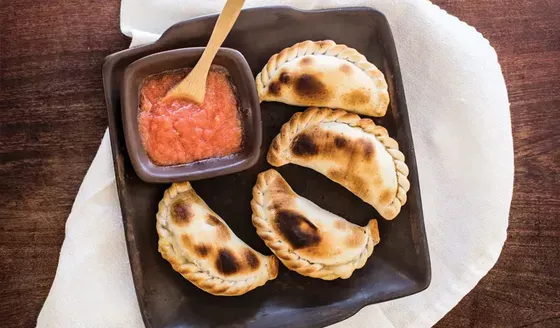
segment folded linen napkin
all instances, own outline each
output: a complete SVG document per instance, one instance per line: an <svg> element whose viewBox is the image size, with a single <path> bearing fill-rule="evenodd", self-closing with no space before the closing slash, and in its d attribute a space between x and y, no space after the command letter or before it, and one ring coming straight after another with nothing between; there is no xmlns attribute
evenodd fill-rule
<svg viewBox="0 0 560 328"><path fill-rule="evenodd" d="M513 186L513 149L508 98L502 73L495 52L486 39L474 29L425 0L317 0L313 1L291 0L266 1L247 0L246 7L283 4L303 9L328 8L346 6L369 6L384 12L392 28L400 60L416 151L432 265L432 284L427 290L416 295L367 307L335 327L385 327L427 327L437 322L468 293L496 262L506 237L509 210ZM38 319L38 327L143 327L135 295L125 243L107 132L81 187L66 225L66 234L54 283ZM226 0L123 0L121 10L121 30L132 39L132 46L155 41L164 30L175 22L199 15L218 12Z"/></svg>

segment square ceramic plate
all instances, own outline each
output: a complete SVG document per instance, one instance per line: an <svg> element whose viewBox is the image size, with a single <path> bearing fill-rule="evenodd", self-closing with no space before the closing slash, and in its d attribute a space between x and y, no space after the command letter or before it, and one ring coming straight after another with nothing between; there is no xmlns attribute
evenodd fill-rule
<svg viewBox="0 0 560 328"><path fill-rule="evenodd" d="M382 70L388 80L391 103L387 116L374 120L387 128L391 136L399 142L410 170L411 189L408 194L408 201L397 218L391 221L379 219L381 240L365 267L357 271L347 280L324 281L301 276L281 266L278 278L241 297L216 297L201 291L174 271L158 253L155 220L157 205L168 185L150 184L142 181L135 173L125 147L120 104L120 88L125 68L139 58L170 49L203 46L208 40L217 16L201 17L174 25L154 44L122 51L107 57L103 71L112 147L118 188L134 282L141 311L146 327L321 327L347 318L366 305L385 301L413 294L426 289L430 282L430 264L422 211L416 163L403 87L395 47L387 20L381 13L370 9L358 8L304 12L281 6L244 10L223 46L239 50L246 58L255 76L273 54L300 41L330 39L355 48ZM277 103L262 103L263 139L259 160L252 168L235 174L193 182L194 188L213 210L223 217L237 235L257 250L266 254L271 253L258 237L251 223L251 191L258 173L270 168L265 158L272 139L295 112L304 109ZM379 215L369 206L342 187L311 170L293 165L287 165L279 170L296 192L326 209L360 225Z"/></svg>

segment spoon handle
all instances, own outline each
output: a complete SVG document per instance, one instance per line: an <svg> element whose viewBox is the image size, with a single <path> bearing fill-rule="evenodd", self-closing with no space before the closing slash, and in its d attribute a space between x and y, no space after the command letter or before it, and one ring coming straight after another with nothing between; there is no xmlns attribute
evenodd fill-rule
<svg viewBox="0 0 560 328"><path fill-rule="evenodd" d="M218 19L206 48L201 58L195 68L204 72L208 71L215 56L234 24L246 0L228 0L223 9Z"/></svg>
<svg viewBox="0 0 560 328"><path fill-rule="evenodd" d="M178 84L168 91L163 100L168 100L178 98L186 98L198 104L202 104L205 98L207 77L210 67L217 52L236 21L245 1L246 0L228 0L218 19L208 43L200 59L191 72Z"/></svg>

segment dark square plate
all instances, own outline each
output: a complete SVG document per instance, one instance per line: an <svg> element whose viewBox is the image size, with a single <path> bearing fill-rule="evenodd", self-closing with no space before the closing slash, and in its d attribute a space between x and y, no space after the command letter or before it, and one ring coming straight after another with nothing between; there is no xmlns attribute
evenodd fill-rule
<svg viewBox="0 0 560 328"><path fill-rule="evenodd" d="M140 307L146 327L318 327L337 322L350 316L366 305L414 294L426 288L430 282L430 264L422 211L415 157L404 94L395 47L387 20L381 13L370 9L358 8L305 12L283 7L249 9L243 11L224 45L244 53L254 75L260 71L271 55L300 41L329 39L354 47L382 70L388 80L391 104L388 114L375 122L383 125L399 143L410 169L411 190L408 194L408 202L394 221L379 220L381 241L364 268L356 271L350 279L330 282L304 277L281 267L278 278L241 297L217 297L203 292L181 277L158 253L155 220L157 205L168 185L146 184L135 174L125 147L120 104L120 90L124 69L132 62L144 56L165 50L206 45L216 19L215 15L198 18L174 25L154 44L122 51L106 58L103 73L115 170L133 276ZM265 156L272 139L292 114L303 109L277 103L262 103L263 141L259 160L255 166L240 173L194 182L193 186L207 204L226 220L236 234L254 248L266 254L271 253L258 237L251 223L251 191L258 173L269 168ZM361 225L379 214L345 189L312 170L288 164L279 170L296 192L326 209Z"/></svg>

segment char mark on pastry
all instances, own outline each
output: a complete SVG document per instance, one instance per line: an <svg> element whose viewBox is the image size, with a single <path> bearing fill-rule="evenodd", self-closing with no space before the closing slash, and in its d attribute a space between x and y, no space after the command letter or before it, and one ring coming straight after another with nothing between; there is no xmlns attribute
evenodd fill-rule
<svg viewBox="0 0 560 328"><path fill-rule="evenodd" d="M255 269L259 267L260 263L259 259L258 258L253 251L252 251L248 249L245 252L245 258L247 263L250 268Z"/></svg>
<svg viewBox="0 0 560 328"><path fill-rule="evenodd" d="M268 89L270 93L271 94L277 96L281 94L281 84L277 82L273 82L269 85Z"/></svg>
<svg viewBox="0 0 560 328"><path fill-rule="evenodd" d="M240 270L240 266L238 261L230 250L226 249L220 249L218 253L218 257L216 261L216 269L221 273L225 275L230 275L234 274Z"/></svg>
<svg viewBox="0 0 560 328"><path fill-rule="evenodd" d="M307 57L303 57L299 63L302 66L307 66L312 65L314 61L312 56L305 56Z"/></svg>
<svg viewBox="0 0 560 328"><path fill-rule="evenodd" d="M199 255L204 258L205 257L209 254L210 250L210 249L207 245L203 244L198 244L200 245L196 245L194 251Z"/></svg>
<svg viewBox="0 0 560 328"><path fill-rule="evenodd" d="M336 136L334 139L335 146L338 148L344 148L347 144L348 141L342 136Z"/></svg>
<svg viewBox="0 0 560 328"><path fill-rule="evenodd" d="M292 141L292 151L295 155L305 157L315 155L318 153L318 147L311 136L302 133Z"/></svg>
<svg viewBox="0 0 560 328"><path fill-rule="evenodd" d="M311 101L328 101L332 96L332 94L324 83L320 79L313 75L309 74L302 74L296 79L295 84L295 92L300 99L307 99Z"/></svg>
<svg viewBox="0 0 560 328"><path fill-rule="evenodd" d="M171 217L175 224L180 225L187 225L192 217L194 216L194 214L188 204L182 200L179 200L174 203L173 204L171 208Z"/></svg>
<svg viewBox="0 0 560 328"><path fill-rule="evenodd" d="M289 210L281 210L276 213L276 223L278 228L281 233L294 248L297 249L314 246L320 242L321 238L316 227L305 217L296 212Z"/></svg>
<svg viewBox="0 0 560 328"><path fill-rule="evenodd" d="M366 90L358 89L342 95L342 101L344 105L349 106L361 106L367 104L371 101L371 97L370 95Z"/></svg>
<svg viewBox="0 0 560 328"><path fill-rule="evenodd" d="M280 75L279 80L282 84L287 84L289 83L291 79L290 74L286 72L282 72Z"/></svg>
<svg viewBox="0 0 560 328"><path fill-rule="evenodd" d="M215 227L217 231L217 233L220 238L224 238L225 240L229 239L230 235L229 229L228 228L222 221L212 214L208 214L206 220L207 224Z"/></svg>
<svg viewBox="0 0 560 328"><path fill-rule="evenodd" d="M365 159L369 160L370 159L374 156L375 150L375 149L371 141L367 139L360 139L359 142L361 145L363 150L364 158Z"/></svg>
<svg viewBox="0 0 560 328"><path fill-rule="evenodd" d="M343 63L343 64L339 66L340 71L341 71L346 74L350 75L352 72L352 67L347 63Z"/></svg>

